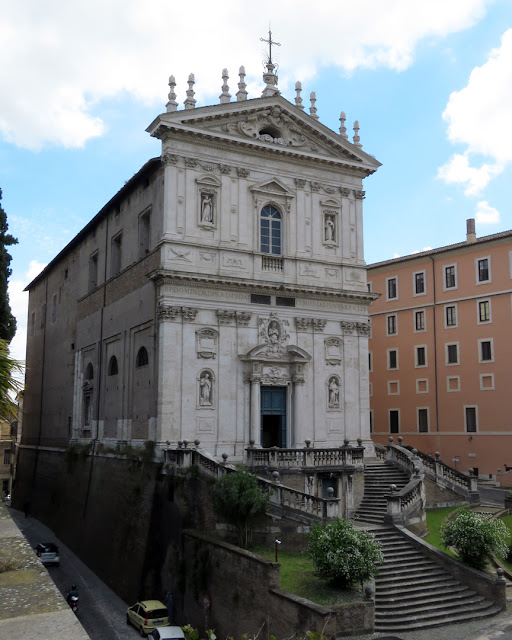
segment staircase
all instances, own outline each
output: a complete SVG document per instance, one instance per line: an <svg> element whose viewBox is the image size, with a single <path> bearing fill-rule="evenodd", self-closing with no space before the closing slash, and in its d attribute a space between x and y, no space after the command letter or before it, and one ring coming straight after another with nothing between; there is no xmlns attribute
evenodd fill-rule
<svg viewBox="0 0 512 640"><path fill-rule="evenodd" d="M382 524L387 510L386 494L389 493L391 483L395 484L397 489L401 489L408 483L409 479L407 474L391 465L379 460L380 461L371 461L366 463L364 472L365 484L363 499L355 515L355 519L359 521L377 524Z"/></svg>
<svg viewBox="0 0 512 640"><path fill-rule="evenodd" d="M458 622L475 620L491 616L499 612L500 608L455 580L450 574L437 564L424 556L414 545L404 538L391 526L368 527L376 540L380 542L385 560L379 569L379 574L376 580L375 605L375 630L381 632L396 632L441 626Z"/></svg>

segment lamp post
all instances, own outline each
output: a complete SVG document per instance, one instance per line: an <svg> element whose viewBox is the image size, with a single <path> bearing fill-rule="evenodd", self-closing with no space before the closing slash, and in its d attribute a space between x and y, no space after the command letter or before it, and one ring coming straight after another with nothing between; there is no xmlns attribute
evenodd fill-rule
<svg viewBox="0 0 512 640"><path fill-rule="evenodd" d="M280 544L281 546L281 542L280 540L276 538L275 541L275 562L278 563L278 548Z"/></svg>

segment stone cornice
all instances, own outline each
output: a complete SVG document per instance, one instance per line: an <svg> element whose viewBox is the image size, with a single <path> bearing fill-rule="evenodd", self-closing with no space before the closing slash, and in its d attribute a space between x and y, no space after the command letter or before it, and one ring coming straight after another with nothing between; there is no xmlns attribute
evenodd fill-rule
<svg viewBox="0 0 512 640"><path fill-rule="evenodd" d="M363 305L368 305L380 295L367 292L361 292L344 290L337 288L330 289L285 283L264 282L246 279L243 280L229 277L211 276L200 274L187 274L181 271L175 271L162 269L154 272L148 276L157 286L168 285L178 286L193 283L222 291L227 287L247 290L248 293L276 294L287 293L293 294L297 297L303 296L307 297L314 296L319 299Z"/></svg>

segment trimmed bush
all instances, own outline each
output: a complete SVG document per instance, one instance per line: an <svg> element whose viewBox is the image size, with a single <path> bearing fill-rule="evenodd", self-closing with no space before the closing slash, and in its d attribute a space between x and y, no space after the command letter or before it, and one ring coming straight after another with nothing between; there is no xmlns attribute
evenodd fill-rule
<svg viewBox="0 0 512 640"><path fill-rule="evenodd" d="M455 519L445 522L442 526L440 531L441 539L445 547L453 547L462 561L472 567L483 570L489 556L493 554L503 558L508 554L509 530L501 520L492 519L485 515L470 510L466 507L459 510L458 514Z"/></svg>
<svg viewBox="0 0 512 640"><path fill-rule="evenodd" d="M381 546L368 532L355 528L351 521L339 518L334 521L316 525L312 529L308 544L308 551L316 571L321 577L334 586L342 588L348 588L355 582L359 582L362 587L363 582L377 575L378 571L377 565L384 560L381 550Z"/></svg>

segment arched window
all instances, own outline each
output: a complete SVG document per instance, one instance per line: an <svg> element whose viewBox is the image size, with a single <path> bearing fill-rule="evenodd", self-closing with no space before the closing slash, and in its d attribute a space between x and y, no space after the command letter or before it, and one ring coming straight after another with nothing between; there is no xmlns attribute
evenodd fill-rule
<svg viewBox="0 0 512 640"><path fill-rule="evenodd" d="M93 380L94 378L94 373L92 363L88 363L85 373L85 379L88 380Z"/></svg>
<svg viewBox="0 0 512 640"><path fill-rule="evenodd" d="M139 350L137 354L136 361L136 368L139 368L148 365L149 362L148 353L145 347L143 345Z"/></svg>
<svg viewBox="0 0 512 640"><path fill-rule="evenodd" d="M270 205L266 205L261 211L260 219L261 217L261 242L260 247L262 253L277 255L281 255L282 250L281 247L282 242L281 237L281 214L276 208Z"/></svg>
<svg viewBox="0 0 512 640"><path fill-rule="evenodd" d="M110 359L108 367L108 374L109 376L113 376L118 374L118 362L116 357L112 356Z"/></svg>

